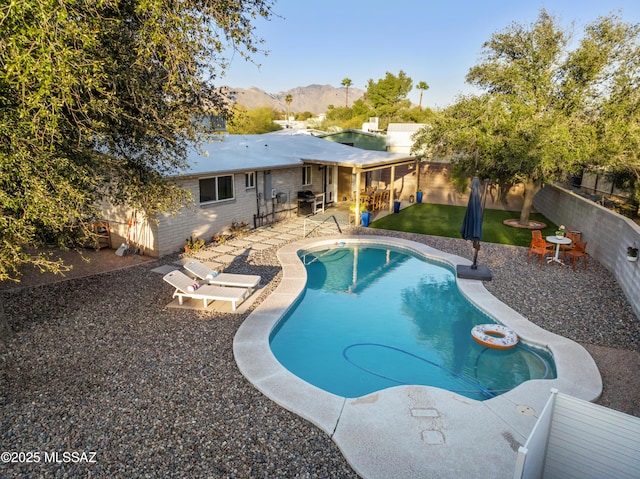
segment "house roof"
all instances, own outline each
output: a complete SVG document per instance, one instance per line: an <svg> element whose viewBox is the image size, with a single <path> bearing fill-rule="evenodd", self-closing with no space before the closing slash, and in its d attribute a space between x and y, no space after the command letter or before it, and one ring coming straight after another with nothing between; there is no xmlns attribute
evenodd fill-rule
<svg viewBox="0 0 640 479"><path fill-rule="evenodd" d="M188 154L187 160L188 166L182 175L195 175L271 169L299 166L308 163L345 166L360 169L372 169L376 167L412 162L416 159L404 153L391 153L383 151L364 150L321 139L308 134L283 134L242 135L222 135L219 140L203 145L200 152L193 150Z"/></svg>
<svg viewBox="0 0 640 479"><path fill-rule="evenodd" d="M380 138L384 138L384 135L378 133L374 133L356 129L347 129L336 132L318 134L317 136L321 138L349 134L365 136L370 137Z"/></svg>

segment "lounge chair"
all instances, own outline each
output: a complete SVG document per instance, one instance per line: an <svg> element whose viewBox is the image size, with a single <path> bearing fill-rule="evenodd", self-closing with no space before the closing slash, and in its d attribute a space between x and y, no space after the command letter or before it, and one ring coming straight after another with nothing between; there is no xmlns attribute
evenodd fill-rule
<svg viewBox="0 0 640 479"><path fill-rule="evenodd" d="M210 285L201 285L177 269L163 276L163 280L172 285L175 289L173 297L178 297L180 306L182 305L184 297L203 300L204 309L208 306L209 301L217 300L231 302L233 310L235 311L238 303L248 297L250 293L248 289L240 288L232 288Z"/></svg>
<svg viewBox="0 0 640 479"><path fill-rule="evenodd" d="M256 287L260 284L261 277L257 275L252 275L225 273L219 273L197 260L192 260L184 265L185 269L199 279L205 281L211 285L247 288L250 295Z"/></svg>

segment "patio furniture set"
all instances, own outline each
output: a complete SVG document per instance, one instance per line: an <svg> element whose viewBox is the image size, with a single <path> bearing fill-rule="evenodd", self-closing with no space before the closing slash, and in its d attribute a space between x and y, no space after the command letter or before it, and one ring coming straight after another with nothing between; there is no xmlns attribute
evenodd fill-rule
<svg viewBox="0 0 640 479"><path fill-rule="evenodd" d="M570 231L565 234L559 234L543 237L540 230L533 230L531 243L528 252L528 257L527 262L529 263L533 255L538 255L540 265L546 257L547 264L557 263L563 266L565 259L569 258L575 271L577 261L582 257L585 271L587 266L586 255L587 242L581 241L581 233L576 231ZM562 260L559 256L562 255Z"/></svg>
<svg viewBox="0 0 640 479"><path fill-rule="evenodd" d="M378 190L374 188L369 188L371 189L363 190L360 194L360 203L366 208L361 208L361 210L374 211L390 207L389 206L390 196L390 190L386 189L382 190Z"/></svg>
<svg viewBox="0 0 640 479"><path fill-rule="evenodd" d="M196 259L185 264L184 268L191 276L179 270L172 271L163 277L164 281L172 285L175 289L173 297L178 299L180 305L184 303L184 298L198 300L202 300L204 308L208 307L209 303L213 301L221 301L230 302L234 311L239 303L247 299L259 285L261 277L257 275L252 275L225 273L218 273Z"/></svg>

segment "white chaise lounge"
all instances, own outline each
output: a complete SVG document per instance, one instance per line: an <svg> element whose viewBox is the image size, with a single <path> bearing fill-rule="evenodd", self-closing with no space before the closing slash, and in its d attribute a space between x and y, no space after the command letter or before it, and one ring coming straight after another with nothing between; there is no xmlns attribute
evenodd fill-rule
<svg viewBox="0 0 640 479"><path fill-rule="evenodd" d="M226 273L219 273L197 260L192 260L184 265L184 268L199 279L207 282L211 285L248 288L250 295L261 281L261 277L257 275L253 275Z"/></svg>
<svg viewBox="0 0 640 479"><path fill-rule="evenodd" d="M233 288L210 285L201 285L177 269L163 276L164 280L176 288L173 297L178 297L179 304L183 305L183 298L201 299L205 309L209 302L216 300L231 302L233 310L235 311L238 303L244 300L250 294L248 289L244 288Z"/></svg>

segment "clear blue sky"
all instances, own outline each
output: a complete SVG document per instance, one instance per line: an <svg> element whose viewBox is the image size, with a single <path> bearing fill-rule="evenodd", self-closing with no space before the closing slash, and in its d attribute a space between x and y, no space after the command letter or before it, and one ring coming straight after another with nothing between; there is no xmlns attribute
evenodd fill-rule
<svg viewBox="0 0 640 479"><path fill-rule="evenodd" d="M268 22L258 19L256 33L266 41L264 48L270 52L267 56L257 55L253 58L259 66L246 62L236 54L221 82L236 88L258 87L270 94L313 84L340 86L343 78L350 78L355 88L366 90L367 80L379 81L388 71L396 75L401 69L413 80L414 88L409 97L417 105L420 92L414 86L423 80L431 87L423 95L423 106L442 107L451 104L458 94L474 91L465 82L466 73L480 58L483 43L494 33L502 31L514 22L529 25L535 21L542 8L559 19L562 26L580 38L584 25L615 11L627 23L640 23L640 0L343 0L277 0L273 11L281 17L274 17Z"/></svg>

